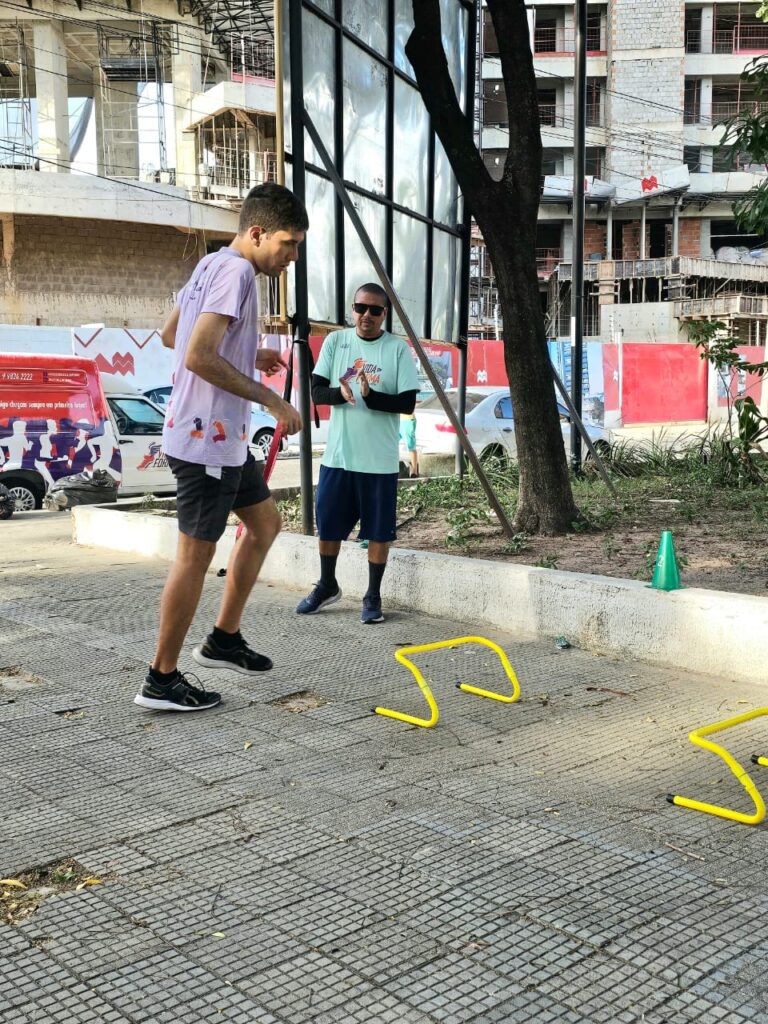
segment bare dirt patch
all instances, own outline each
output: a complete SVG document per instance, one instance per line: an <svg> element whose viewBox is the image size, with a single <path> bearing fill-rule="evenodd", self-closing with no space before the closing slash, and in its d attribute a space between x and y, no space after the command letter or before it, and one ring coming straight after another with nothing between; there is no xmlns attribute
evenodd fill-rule
<svg viewBox="0 0 768 1024"><path fill-rule="evenodd" d="M15 925L33 915L46 898L68 891L76 891L102 884L103 880L92 877L83 866L70 859L64 861L30 869L10 878L0 879L0 919L11 925Z"/></svg>

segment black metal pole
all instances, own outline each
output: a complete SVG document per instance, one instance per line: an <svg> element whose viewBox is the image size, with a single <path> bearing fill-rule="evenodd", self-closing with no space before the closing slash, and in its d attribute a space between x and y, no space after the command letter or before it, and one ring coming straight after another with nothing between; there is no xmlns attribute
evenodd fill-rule
<svg viewBox="0 0 768 1024"><path fill-rule="evenodd" d="M466 396L468 352L468 343L466 337L460 337L457 343L458 353L458 406L457 413L460 424L464 429L466 414ZM463 477L465 470L465 464L464 451L462 446L457 440L455 470L459 477Z"/></svg>
<svg viewBox="0 0 768 1024"><path fill-rule="evenodd" d="M300 477L303 532L308 535L314 534L310 392L311 384L310 379L308 293L306 253L306 241L299 248L299 259L294 266L295 286L294 342L298 344L298 369L299 409L303 423L300 435ZM289 0L289 17L291 104L292 190L301 201L306 201L306 176L305 172L302 27L302 0Z"/></svg>
<svg viewBox="0 0 768 1024"><path fill-rule="evenodd" d="M465 426L468 353L470 274L471 270L471 214L464 202L463 213L463 234L461 242L461 271L458 334L458 417L461 427ZM478 20L481 16L480 4L476 5L468 15L465 58L467 79L466 96L466 117L474 135L476 123L476 105L478 101L479 83L476 77L478 62ZM464 448L457 443L455 472L462 478L466 468Z"/></svg>
<svg viewBox="0 0 768 1024"><path fill-rule="evenodd" d="M573 231L571 311L571 394L574 407L580 418L582 409L583 317L584 295L584 226L585 222L586 128L586 50L587 0L575 0L575 42L574 109L575 134L574 141ZM581 437L572 420L571 437L571 460L574 473L581 472Z"/></svg>
<svg viewBox="0 0 768 1024"><path fill-rule="evenodd" d="M456 412L450 404L387 272L338 173L309 113L303 110L303 121L312 142L339 196L343 201L347 214L396 313L410 342L420 361L424 371L444 409L446 416L456 432L466 455L484 490L505 534L510 538L514 536L514 529L491 485L481 463L459 421Z"/></svg>

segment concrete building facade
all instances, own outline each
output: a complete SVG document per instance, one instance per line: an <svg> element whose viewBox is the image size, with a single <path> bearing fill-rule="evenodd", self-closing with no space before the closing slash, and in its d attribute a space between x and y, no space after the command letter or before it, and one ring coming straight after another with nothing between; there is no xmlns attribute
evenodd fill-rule
<svg viewBox="0 0 768 1024"><path fill-rule="evenodd" d="M741 301L738 297L768 296L768 257L761 255L766 238L742 233L734 221L733 204L766 177L766 167L751 166L725 146L723 120L760 103L740 75L756 56L768 53L768 25L756 19L757 2L712 3L701 0L658 0L654 4L627 0L590 0L587 30L587 220L583 258L594 265L587 275L585 329L588 337L609 342L623 304L666 304L668 308L630 316L641 340L679 340L681 326L689 316L715 315L716 297L733 296L726 318L746 344L766 344L768 323L766 303ZM537 260L551 338L567 336L570 286L574 110L574 4L568 0L530 0L527 5L538 92L544 154ZM492 174L500 174L506 150L506 105L496 38L486 9L481 34L481 141L485 163ZM492 269L479 243L472 287L472 334L487 337L502 329L495 304ZM681 277L679 258L690 258L695 274ZM668 330L659 336L659 324L669 322Z"/></svg>
<svg viewBox="0 0 768 1024"><path fill-rule="evenodd" d="M223 9L195 0L182 6L170 0L144 0L138 9L115 0L30 0L0 17L0 214L3 272L0 276L0 319L1 323L69 327L95 322L110 326L153 326L162 321L199 257L234 236L241 197L254 185L275 177L275 86L271 4L233 0Z"/></svg>

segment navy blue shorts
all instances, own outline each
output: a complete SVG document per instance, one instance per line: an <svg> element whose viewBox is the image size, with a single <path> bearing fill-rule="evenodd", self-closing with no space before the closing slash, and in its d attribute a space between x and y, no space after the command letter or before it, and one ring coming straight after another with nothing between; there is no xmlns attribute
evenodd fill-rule
<svg viewBox="0 0 768 1024"><path fill-rule="evenodd" d="M358 539L384 543L396 540L396 518L398 473L386 474L364 473L321 466L316 496L316 516L319 539L326 541L345 541L359 520L360 524Z"/></svg>

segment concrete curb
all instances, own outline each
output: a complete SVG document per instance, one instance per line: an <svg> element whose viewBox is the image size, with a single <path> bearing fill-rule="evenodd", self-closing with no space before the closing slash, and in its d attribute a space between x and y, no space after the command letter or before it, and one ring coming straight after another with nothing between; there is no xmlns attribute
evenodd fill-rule
<svg viewBox="0 0 768 1024"><path fill-rule="evenodd" d="M465 620L470 633L491 625L521 638L549 638L564 634L573 645L597 653L636 659L654 664L720 676L734 681L762 681L768 672L768 598L699 589L662 593L634 581L394 548L385 580L386 602L395 607ZM82 506L72 509L74 542L172 560L177 546L176 518L122 511L114 507ZM319 573L316 539L283 532L273 546L262 570L261 581L307 592ZM348 596L361 596L367 585L367 557L358 544L346 543L338 564L339 583ZM225 566L234 542L234 528L229 526L218 547L212 568Z"/></svg>

